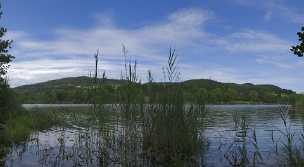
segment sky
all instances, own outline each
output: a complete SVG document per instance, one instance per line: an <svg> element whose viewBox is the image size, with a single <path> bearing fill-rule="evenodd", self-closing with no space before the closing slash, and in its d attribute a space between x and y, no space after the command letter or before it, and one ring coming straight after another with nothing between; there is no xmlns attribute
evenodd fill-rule
<svg viewBox="0 0 304 167"><path fill-rule="evenodd" d="M293 56L289 50L291 45L297 44L298 39L296 34L304 24L304 0L174 0L155 0L151 1L141 0L113 0L109 1L100 0L0 0L2 4L3 16L0 21L1 25L9 28L6 38L14 40L11 53L16 57L8 73L9 81L12 87L66 77L87 76L93 71L94 63L93 55L99 49L101 53L100 73L105 71L108 78L120 78L123 67L122 45L126 46L129 59L137 61L139 74L142 81L146 81L147 71L151 70L155 80L161 81L163 77L162 69L166 64L170 47L175 49L178 56L178 70L181 74L181 80L205 78L225 82L264 84L273 84L300 92L304 91L304 59Z"/></svg>

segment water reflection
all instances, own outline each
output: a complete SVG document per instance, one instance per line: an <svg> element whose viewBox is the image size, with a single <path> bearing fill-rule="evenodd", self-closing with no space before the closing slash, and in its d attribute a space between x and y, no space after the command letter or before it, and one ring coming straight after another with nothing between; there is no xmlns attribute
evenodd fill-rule
<svg viewBox="0 0 304 167"><path fill-rule="evenodd" d="M8 151L8 145L7 147L6 142L2 131L0 128L0 167L4 166L5 162L4 156L5 157Z"/></svg>
<svg viewBox="0 0 304 167"><path fill-rule="evenodd" d="M172 108L173 112L167 109L163 112L146 112L141 110L134 112L122 112L109 111L105 108L98 112L93 113L86 111L74 113L70 111L67 117L70 126L62 127L55 127L46 131L33 133L26 143L11 146L9 150L4 151L0 149L0 156L6 157L1 165L18 167L35 166L243 166L272 166L278 163L284 164L277 160L283 157L278 156L279 149L284 145L285 139L281 132L286 131L280 115L285 108L274 106L209 106L207 111L198 110L194 107L188 106L186 111L180 108ZM292 112L287 115L288 128L295 134L302 134L303 120L303 112ZM148 111L160 111L156 107ZM293 140L301 140L295 136Z"/></svg>
<svg viewBox="0 0 304 167"><path fill-rule="evenodd" d="M202 130L200 127L202 119L201 109L197 107L188 107L176 108L173 106L167 106L167 109L159 108L164 106L146 106L152 108L130 112L125 112L113 111L114 106L109 112L106 107L97 112L83 112L76 115L71 113L66 117L69 118L70 126L64 127L55 127L47 131L34 133L26 143L11 147L11 151L7 156L5 166L105 166L180 166L201 166L203 161L202 148L203 141L200 133Z"/></svg>

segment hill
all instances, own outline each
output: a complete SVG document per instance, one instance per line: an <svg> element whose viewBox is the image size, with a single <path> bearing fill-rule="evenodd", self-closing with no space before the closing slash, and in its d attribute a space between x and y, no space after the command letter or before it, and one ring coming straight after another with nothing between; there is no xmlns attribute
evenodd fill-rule
<svg viewBox="0 0 304 167"><path fill-rule="evenodd" d="M88 87L93 85L94 84L94 80L92 78L84 76L79 76L81 77L73 77L65 78L38 83L29 85L25 85L14 88L14 89L16 92L20 92L33 91L33 92L40 91L44 91L48 89L58 89L73 88ZM102 79L98 78L97 81L98 83L102 83L104 85L121 85L126 83L127 82L123 80L113 79Z"/></svg>
<svg viewBox="0 0 304 167"><path fill-rule="evenodd" d="M207 102L210 103L290 103L293 99L296 93L291 90L281 88L274 85L257 85L249 83L240 84L232 83L224 83L207 79L194 79L176 83L147 83L140 85L144 93L148 92L148 87L152 88L154 93L162 93L162 87L164 84L169 85L181 85L187 100L191 101L191 97L199 93L204 95ZM26 85L14 88L15 92L19 95L21 103L88 103L90 96L90 91L88 91L93 85L93 79L85 76L75 77L59 79L30 85ZM115 94L116 88L128 83L124 80L112 79L98 79L97 81L103 89L99 94L100 96L104 96L106 101L110 103L115 101Z"/></svg>
<svg viewBox="0 0 304 167"><path fill-rule="evenodd" d="M210 90L215 89L221 87L230 88L238 90L240 92L244 92L250 90L260 91L271 92L282 93L291 94L295 93L294 91L286 89L281 88L277 86L268 84L258 84L246 83L242 84L230 83L225 83L212 80L208 79L193 79L195 80L191 80L185 81L184 80L183 85L191 87L200 88L204 88Z"/></svg>

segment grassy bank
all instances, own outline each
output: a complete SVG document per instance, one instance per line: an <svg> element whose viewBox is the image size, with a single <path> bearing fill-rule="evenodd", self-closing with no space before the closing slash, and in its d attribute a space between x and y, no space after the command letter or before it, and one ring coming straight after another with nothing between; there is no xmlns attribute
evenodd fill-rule
<svg viewBox="0 0 304 167"><path fill-rule="evenodd" d="M0 83L0 129L1 132L0 135L5 136L6 143L14 143L24 141L29 135L33 131L46 129L50 127L55 124L57 124L61 122L60 116L51 111L40 112L36 111L28 111L22 108L19 103L16 99L16 95L8 86L7 82L4 81Z"/></svg>
<svg viewBox="0 0 304 167"><path fill-rule="evenodd" d="M31 111L22 110L18 111L10 112L8 120L6 120L2 126L3 133L6 138L10 143L14 143L18 142L25 141L30 134L34 131L38 131L47 129L55 125L59 125L63 123L63 118L60 114L50 110L51 111Z"/></svg>
<svg viewBox="0 0 304 167"><path fill-rule="evenodd" d="M27 141L33 132L38 131L44 130L56 125L63 125L63 117L59 114L52 111L26 111L20 108L16 108L12 111L6 111L5 119L2 119L2 122L0 124L0 166L4 166L4 159L6 155L10 150L12 145L22 143Z"/></svg>

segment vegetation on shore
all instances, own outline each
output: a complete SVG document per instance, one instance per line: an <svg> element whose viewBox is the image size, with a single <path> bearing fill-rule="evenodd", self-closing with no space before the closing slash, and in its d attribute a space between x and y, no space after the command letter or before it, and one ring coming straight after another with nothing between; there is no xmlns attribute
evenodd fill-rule
<svg viewBox="0 0 304 167"><path fill-rule="evenodd" d="M9 88L9 86L5 77L8 69L9 67L9 63L15 58L9 53L9 49L11 48L12 41L4 38L7 31L7 29L3 27L0 27L0 117L0 124L6 119L8 111L12 109L16 105L13 92ZM0 19L2 16L2 12L0 11ZM1 3L0 5L0 9L1 9Z"/></svg>
<svg viewBox="0 0 304 167"><path fill-rule="evenodd" d="M296 98L301 96L290 90L283 89L273 85L256 85L247 83L245 84L223 83L206 79L198 79L196 80L189 80L181 82L171 83L152 82L142 83L138 83L138 87L146 97L146 100L153 98L148 96L149 91L155 92L155 96L163 92L163 85L165 84L169 87L174 87L178 85L180 86L188 103L194 102L193 96L201 96L202 100L207 103L216 104L274 104L278 103L283 104L295 104ZM77 77L60 79L37 84L22 86L14 88L14 90L18 96L20 102L25 104L38 103L51 103L89 103L91 95L89 93L88 89L93 86L92 78L83 76L85 77ZM99 83L99 88L97 94L97 98L104 101L104 103L118 103L116 95L120 88L122 88L128 83L124 80L118 80L112 79L100 78L96 81Z"/></svg>
<svg viewBox="0 0 304 167"><path fill-rule="evenodd" d="M9 117L5 122L6 123L2 126L3 130L3 134L7 137L5 138L12 143L14 143L27 140L26 139L27 136L33 132L36 131L44 130L57 125L63 124L63 113L56 113L55 111L49 110L41 112L42 111L37 110L33 110L29 111L25 110L20 110L17 112L12 112Z"/></svg>

